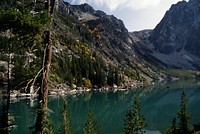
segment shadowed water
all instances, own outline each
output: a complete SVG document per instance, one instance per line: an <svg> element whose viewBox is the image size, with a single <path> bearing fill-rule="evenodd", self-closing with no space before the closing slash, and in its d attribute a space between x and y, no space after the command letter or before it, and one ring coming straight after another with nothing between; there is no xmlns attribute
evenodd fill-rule
<svg viewBox="0 0 200 134"><path fill-rule="evenodd" d="M118 134L123 133L123 120L125 116L127 110L131 108L132 104L132 101L135 96L138 96L141 101L142 107L142 111L146 118L148 123L147 133L151 133L155 134L160 132L164 132L169 126L172 120L180 106L180 98L183 91L186 93L188 100L188 111L192 114L192 118L191 123L196 123L200 121L200 86L195 82L185 82L175 82L165 85L161 85L151 86L143 88L137 90L100 93L96 92L96 93L89 92L80 94L66 96L71 110L71 116L74 133L82 133L83 128L87 115L88 110L91 109L94 113L103 134ZM20 134L28 134L34 131L30 129L34 124L35 120L36 110L30 106L30 102L29 99L24 99L11 104L11 114L15 116L15 120L14 122L17 126L17 128L13 129L11 133ZM61 97L57 97L49 97L49 107L52 111L51 116L55 126L55 128L58 128L60 122L61 114L61 109L63 105L63 100Z"/></svg>

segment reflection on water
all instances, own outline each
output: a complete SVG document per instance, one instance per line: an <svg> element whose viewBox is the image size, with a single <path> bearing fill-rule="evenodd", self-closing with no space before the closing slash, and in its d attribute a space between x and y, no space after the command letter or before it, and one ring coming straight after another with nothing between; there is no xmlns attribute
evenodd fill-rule
<svg viewBox="0 0 200 134"><path fill-rule="evenodd" d="M180 99L183 89L186 94L189 101L188 104L188 111L192 114L192 118L191 123L197 123L200 119L199 115L200 111L199 103L200 105L200 86L190 82L175 82L170 84L164 85L157 85L153 87L147 87L143 89L133 91L122 91L103 93L92 93L90 92L81 94L71 95L67 95L68 102L71 110L72 120L72 125L75 133L82 133L84 123L86 119L88 110L91 109L94 113L99 125L101 126L102 133L107 134L115 134L122 133L123 127L123 120L125 116L126 112L132 105L132 101L134 96L138 96L141 101L142 105L142 111L146 118L148 123L147 134L163 132L169 126L179 107L180 103ZM30 101L25 99L11 104L11 112L15 117L15 123L18 127L13 130L13 133L19 134L24 133L28 133L26 134L33 132L29 128L34 125L36 112L36 109L30 107ZM63 104L62 98L56 97L49 97L49 107L53 112L51 116L56 128L57 128L60 122L61 115L61 111Z"/></svg>

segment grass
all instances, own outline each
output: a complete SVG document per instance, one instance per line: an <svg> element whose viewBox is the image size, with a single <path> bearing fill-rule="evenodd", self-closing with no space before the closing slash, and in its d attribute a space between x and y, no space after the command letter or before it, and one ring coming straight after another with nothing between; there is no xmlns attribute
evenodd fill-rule
<svg viewBox="0 0 200 134"><path fill-rule="evenodd" d="M162 71L164 73L170 76L175 77L182 79L192 79L196 78L197 74L197 72L192 70L188 70L178 69L170 69Z"/></svg>

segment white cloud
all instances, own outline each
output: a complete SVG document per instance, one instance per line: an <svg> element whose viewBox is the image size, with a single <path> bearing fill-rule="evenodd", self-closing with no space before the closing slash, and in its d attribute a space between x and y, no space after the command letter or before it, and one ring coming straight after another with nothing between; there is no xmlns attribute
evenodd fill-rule
<svg viewBox="0 0 200 134"><path fill-rule="evenodd" d="M130 0L132 1L128 0L127 0L128 2L125 6L131 9L138 10L139 10L149 7L154 7L158 6L161 0L139 0L141 1L137 0Z"/></svg>
<svg viewBox="0 0 200 134"><path fill-rule="evenodd" d="M104 6L105 9L105 7L111 11L114 11L120 8L120 9L123 8L128 8L137 10L138 9L142 9L144 8L153 6L153 7L158 5L159 4L161 0L73 0L72 3L73 4L80 4L87 3L92 5L96 7L100 7Z"/></svg>

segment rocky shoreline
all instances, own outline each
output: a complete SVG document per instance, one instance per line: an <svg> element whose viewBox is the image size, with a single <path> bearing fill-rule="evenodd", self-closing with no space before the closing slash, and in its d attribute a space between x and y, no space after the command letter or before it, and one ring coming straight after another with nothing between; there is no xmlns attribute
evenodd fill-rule
<svg viewBox="0 0 200 134"><path fill-rule="evenodd" d="M107 92L114 91L112 92L120 91L124 91L136 89L140 87L142 87L145 85L142 83L138 83L133 85L127 86L121 86L117 87L115 84L112 88L111 86L99 88L92 88L80 87L70 88L69 86L63 85L59 85L59 89L58 87L51 87L49 91L49 96L63 96L68 95L79 94L87 92ZM21 92L16 90L12 90L10 93L10 97L11 101L13 99L30 98L30 99L33 100L39 95L35 92L36 93L21 93ZM2 90L0 94L0 98L5 98L7 97L6 92L6 90Z"/></svg>

